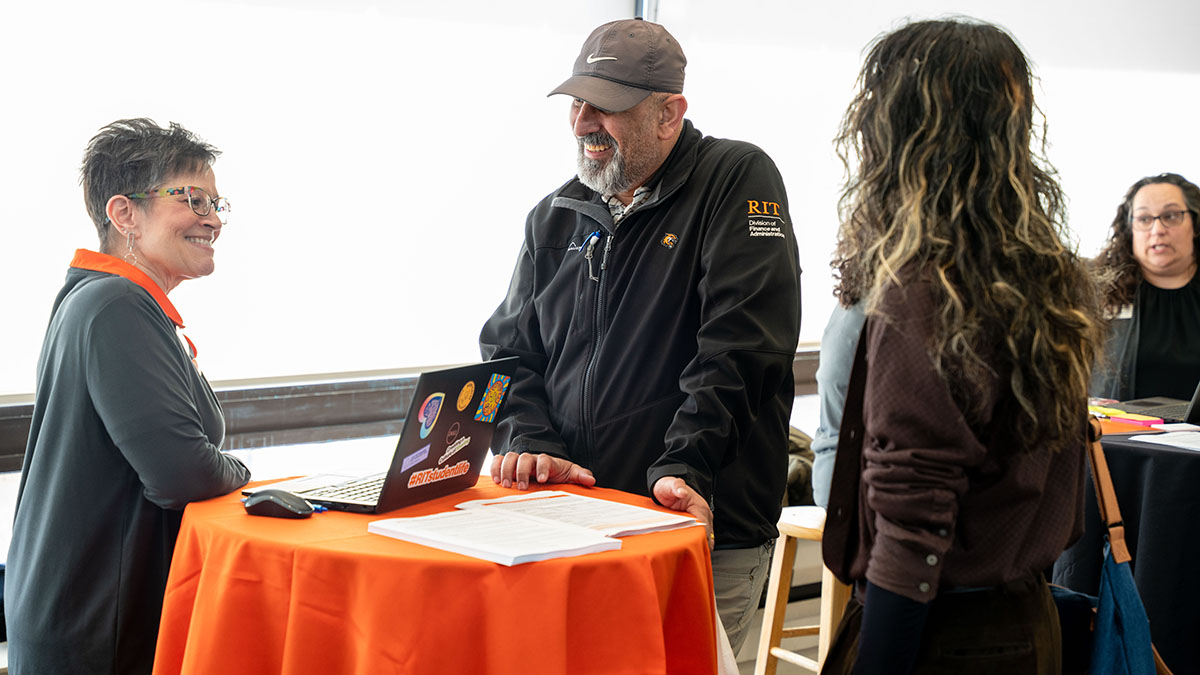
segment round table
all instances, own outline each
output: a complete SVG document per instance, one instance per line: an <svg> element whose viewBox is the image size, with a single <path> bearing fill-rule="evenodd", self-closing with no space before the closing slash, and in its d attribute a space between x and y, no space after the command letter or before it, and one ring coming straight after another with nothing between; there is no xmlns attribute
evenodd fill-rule
<svg viewBox="0 0 1200 675"><path fill-rule="evenodd" d="M715 614L709 555L704 528L695 527L623 538L621 550L508 567L366 532L372 519L423 515L450 510L459 502L516 493L494 485L486 475L473 489L377 516L326 511L303 521L247 516L236 494L188 506L174 553L158 641L154 673L357 673L374 675L385 673L716 673ZM612 490L553 485L568 491L641 506L654 506L649 499Z"/></svg>

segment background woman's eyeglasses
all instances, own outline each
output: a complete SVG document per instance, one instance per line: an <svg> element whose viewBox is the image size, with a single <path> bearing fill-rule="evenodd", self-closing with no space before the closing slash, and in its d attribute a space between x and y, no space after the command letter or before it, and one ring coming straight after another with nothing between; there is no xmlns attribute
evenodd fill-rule
<svg viewBox="0 0 1200 675"><path fill-rule="evenodd" d="M1177 226L1183 223L1186 215L1190 212L1181 210L1165 211L1157 216L1143 215L1134 216L1131 220L1132 229L1140 231L1147 231L1152 228L1154 221L1160 220L1164 226L1169 228Z"/></svg>
<svg viewBox="0 0 1200 675"><path fill-rule="evenodd" d="M181 186L183 187L163 188L137 193L132 193L124 196L133 199L147 199L161 197L186 195L190 207L194 213L200 216L206 216L215 209L221 223L226 225L231 208L230 203L225 197L211 198L204 189L193 186Z"/></svg>

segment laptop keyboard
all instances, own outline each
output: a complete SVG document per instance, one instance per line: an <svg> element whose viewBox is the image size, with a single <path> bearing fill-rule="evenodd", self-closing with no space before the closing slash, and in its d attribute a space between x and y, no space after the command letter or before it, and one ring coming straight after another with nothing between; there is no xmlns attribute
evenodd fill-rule
<svg viewBox="0 0 1200 675"><path fill-rule="evenodd" d="M326 499L373 503L378 501L386 475L381 475L376 478L348 482L316 489L305 492L303 496L307 498Z"/></svg>
<svg viewBox="0 0 1200 675"><path fill-rule="evenodd" d="M1184 403L1179 405L1165 406L1154 408L1152 413L1148 413L1161 418L1165 421L1179 421L1183 419L1187 412L1189 403Z"/></svg>

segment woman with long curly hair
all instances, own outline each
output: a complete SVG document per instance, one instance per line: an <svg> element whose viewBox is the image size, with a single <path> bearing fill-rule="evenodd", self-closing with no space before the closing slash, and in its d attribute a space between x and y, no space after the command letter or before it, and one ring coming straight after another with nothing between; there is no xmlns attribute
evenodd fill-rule
<svg viewBox="0 0 1200 675"><path fill-rule="evenodd" d="M1196 253L1200 238L1197 218L1200 211L1200 188L1176 173L1167 173L1143 178L1130 187L1116 212L1108 242L1095 262L1098 277L1105 281L1104 307L1111 324L1102 367L1094 375L1091 394L1098 397L1119 400L1156 396L1190 400L1200 378L1200 292Z"/></svg>
<svg viewBox="0 0 1200 675"><path fill-rule="evenodd" d="M953 20L914 22L878 39L870 49L837 140L849 177L840 203L842 222L833 266L840 276L836 292L843 304L863 303L867 316L848 396L855 398L855 378L863 383L859 411L848 398L825 528L825 560L857 592L831 649L825 672L888 673L1058 673L1060 650L1056 612L1042 573L1081 532L1087 387L1102 334L1099 300L1084 263L1066 243L1062 193L1036 144L1030 66L1009 34L990 24Z"/></svg>

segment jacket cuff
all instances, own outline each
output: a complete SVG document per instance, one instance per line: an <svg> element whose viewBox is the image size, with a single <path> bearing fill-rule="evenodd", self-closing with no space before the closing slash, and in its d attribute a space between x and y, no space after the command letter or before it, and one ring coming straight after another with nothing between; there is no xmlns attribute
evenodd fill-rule
<svg viewBox="0 0 1200 675"><path fill-rule="evenodd" d="M712 490L711 481L687 465L680 463L671 463L651 466L647 473L647 492L656 503L659 501L654 497L654 484L663 477L678 477L683 479L685 483L705 499L711 510L715 511L712 498Z"/></svg>
<svg viewBox="0 0 1200 675"><path fill-rule="evenodd" d="M574 461L568 454L564 444L549 441L535 440L528 440L524 441L518 440L511 444L507 450L502 452L496 452L493 448L493 452L498 455L507 454L511 452L523 453L546 454L570 461Z"/></svg>

